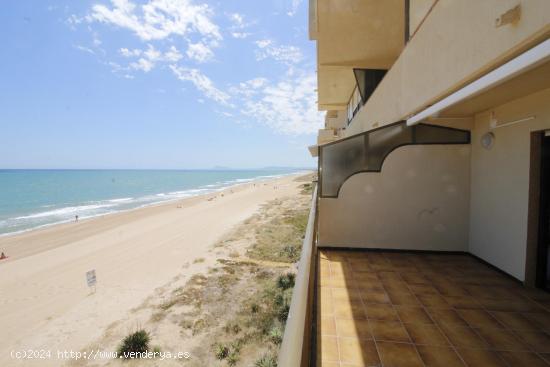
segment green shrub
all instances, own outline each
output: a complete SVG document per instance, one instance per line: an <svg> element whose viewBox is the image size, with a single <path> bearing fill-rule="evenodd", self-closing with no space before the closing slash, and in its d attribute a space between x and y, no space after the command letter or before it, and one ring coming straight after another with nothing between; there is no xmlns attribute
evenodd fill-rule
<svg viewBox="0 0 550 367"><path fill-rule="evenodd" d="M228 365L232 367L236 365L239 359L239 351L237 350L232 350L229 355L228 354L227 361Z"/></svg>
<svg viewBox="0 0 550 367"><path fill-rule="evenodd" d="M262 334L267 336L272 328L275 321L275 316L276 310L270 310L269 312L265 312L259 313L257 319L255 320L256 324L256 328L261 331Z"/></svg>
<svg viewBox="0 0 550 367"><path fill-rule="evenodd" d="M215 348L214 349L215 355L218 360L222 360L229 356L229 348L221 344L216 344Z"/></svg>
<svg viewBox="0 0 550 367"><path fill-rule="evenodd" d="M131 353L142 353L147 352L149 346L150 336L148 332L144 330L139 330L125 337L122 342L118 349L118 354L124 358L135 358L129 354Z"/></svg>
<svg viewBox="0 0 550 367"><path fill-rule="evenodd" d="M224 329L226 333L230 333L237 334L242 330L240 325L236 322L232 323L230 322L225 325Z"/></svg>
<svg viewBox="0 0 550 367"><path fill-rule="evenodd" d="M283 337L283 332L280 326L277 325L272 328L269 334L269 337L272 342L277 345L281 344Z"/></svg>
<svg viewBox="0 0 550 367"><path fill-rule="evenodd" d="M277 312L277 318L283 323L285 323L288 318L290 306L288 303L286 303L281 306L280 307Z"/></svg>
<svg viewBox="0 0 550 367"><path fill-rule="evenodd" d="M259 359L255 362L254 366L257 367L277 367L277 361L275 357L271 355L264 355Z"/></svg>
<svg viewBox="0 0 550 367"><path fill-rule="evenodd" d="M252 304L250 309L252 314L258 313L259 309L259 305L256 303L254 303Z"/></svg>
<svg viewBox="0 0 550 367"><path fill-rule="evenodd" d="M230 346L233 353L234 353L238 354L240 351L243 344L243 340L242 339L238 339L234 341L233 341Z"/></svg>
<svg viewBox="0 0 550 367"><path fill-rule="evenodd" d="M294 287L295 281L295 274L291 273L286 273L288 274L280 275L277 280L277 285L280 289L285 290Z"/></svg>
<svg viewBox="0 0 550 367"><path fill-rule="evenodd" d="M277 306L282 306L285 302L285 298L283 293L279 293L275 295L274 300L274 304Z"/></svg>
<svg viewBox="0 0 550 367"><path fill-rule="evenodd" d="M287 245L285 246L284 246L281 252L281 256L286 257L292 260L295 259L297 259L299 254L298 252L298 248L296 246L292 245Z"/></svg>

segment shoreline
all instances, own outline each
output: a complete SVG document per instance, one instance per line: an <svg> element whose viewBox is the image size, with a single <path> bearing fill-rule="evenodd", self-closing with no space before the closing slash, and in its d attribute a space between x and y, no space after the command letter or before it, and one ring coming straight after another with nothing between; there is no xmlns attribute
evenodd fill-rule
<svg viewBox="0 0 550 367"><path fill-rule="evenodd" d="M174 198L152 202L141 205L131 208L118 210L111 212L88 216L79 216L79 222L82 222L104 217L141 209L159 205L168 204L179 201L207 195L214 195L223 191L251 183L255 183L274 180L281 178L293 176L301 176L309 174L314 171L300 171L291 173L268 176L257 176L259 177L249 179L245 182L235 182L228 185L213 189L208 189L202 186L196 188L188 189L186 191L199 190L212 190L205 193L192 194L188 196ZM61 221L39 225L31 228L5 233L0 233L0 242L3 238L15 236L52 227L66 224L75 223L73 219L70 219ZM97 202L122 200L128 198L116 198L112 199L108 199L100 200ZM154 194L157 195L165 194L167 195L172 194L172 192ZM83 205L87 203L77 204L78 206ZM204 186L210 186L215 184L209 184ZM131 198L135 200L140 198ZM32 215L37 213L32 213ZM10 218L5 219L9 220Z"/></svg>
<svg viewBox="0 0 550 367"><path fill-rule="evenodd" d="M28 246L28 241L33 241L39 237L45 235L61 230L77 230L81 232L92 226L99 221L103 222L111 220L117 222L121 219L126 219L130 220L135 216L140 216L144 214L153 214L158 210L163 210L175 204L186 206L192 205L196 202L205 198L209 200L232 190L238 191L251 185L264 183L268 183L289 177L301 177L309 174L312 172L298 172L278 176L271 178L259 178L243 183L237 183L215 191L181 198L177 198L159 202L147 204L137 207L80 219L78 222L72 221L61 222L43 225L38 227L22 231L0 235L0 251L4 251L8 258L0 261L0 267L4 264L54 248L58 246L54 244L45 244L41 247L35 246ZM104 231L108 227L113 227L107 224L101 227Z"/></svg>
<svg viewBox="0 0 550 367"><path fill-rule="evenodd" d="M213 245L233 228L252 216L266 203L273 200L297 195L304 181L299 178L307 176L302 173L265 181L260 184L253 182L238 185L219 192L119 213L76 223L67 223L0 239L0 248L9 249L9 259L0 262L0 287L4 296L0 300L0 328L4 331L0 337L0 365L59 365L59 361L37 364L10 359L10 350L78 350L97 338L114 322L127 318L131 310L139 305L157 289L173 280L175 274L185 274L181 281L196 272L203 272L211 263ZM97 290L93 293L87 288L85 274L92 269L97 270ZM204 257L207 261L194 263Z"/></svg>

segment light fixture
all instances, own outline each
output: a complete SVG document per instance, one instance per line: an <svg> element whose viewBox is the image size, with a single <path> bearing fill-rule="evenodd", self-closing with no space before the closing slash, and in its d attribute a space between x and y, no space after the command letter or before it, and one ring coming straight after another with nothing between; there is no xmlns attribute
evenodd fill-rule
<svg viewBox="0 0 550 367"><path fill-rule="evenodd" d="M481 145L484 149L489 150L491 149L494 144L495 136L492 132L486 132L481 138Z"/></svg>

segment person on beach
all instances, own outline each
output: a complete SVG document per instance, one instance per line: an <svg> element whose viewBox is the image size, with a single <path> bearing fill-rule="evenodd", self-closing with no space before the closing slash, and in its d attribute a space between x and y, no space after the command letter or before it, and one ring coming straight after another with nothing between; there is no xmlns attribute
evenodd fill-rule
<svg viewBox="0 0 550 367"><path fill-rule="evenodd" d="M4 252L1 252L0 256L0 260L6 259L7 257Z"/></svg>
<svg viewBox="0 0 550 367"><path fill-rule="evenodd" d="M78 222L79 216L77 215L75 215L75 222Z"/></svg>

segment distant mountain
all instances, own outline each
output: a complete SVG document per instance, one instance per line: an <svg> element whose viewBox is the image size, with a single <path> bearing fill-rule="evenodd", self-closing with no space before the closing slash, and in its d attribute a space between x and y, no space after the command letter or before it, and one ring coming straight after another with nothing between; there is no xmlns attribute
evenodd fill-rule
<svg viewBox="0 0 550 367"><path fill-rule="evenodd" d="M312 167L298 167L280 166L267 166L269 167L264 167L259 169L266 170L315 170L318 168Z"/></svg>
<svg viewBox="0 0 550 367"><path fill-rule="evenodd" d="M279 166L266 166L268 167L252 168L248 168L246 169L253 170L317 170L317 168L315 167L299 167ZM215 166L210 169L215 170L244 170L241 168L237 168L222 166Z"/></svg>

